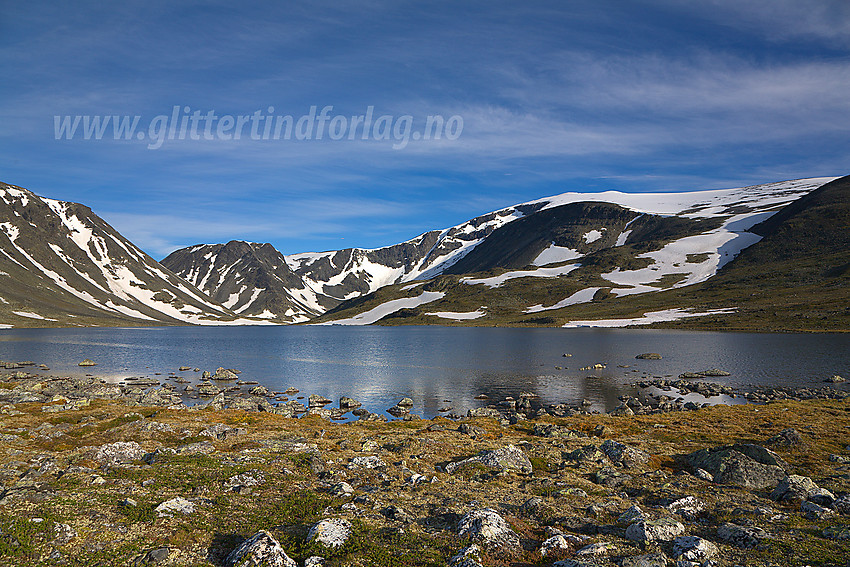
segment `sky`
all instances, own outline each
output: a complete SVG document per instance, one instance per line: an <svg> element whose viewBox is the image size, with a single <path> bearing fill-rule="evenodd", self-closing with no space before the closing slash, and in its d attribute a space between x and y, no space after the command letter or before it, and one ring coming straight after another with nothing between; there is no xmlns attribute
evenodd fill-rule
<svg viewBox="0 0 850 567"><path fill-rule="evenodd" d="M850 4L844 0L713 0L435 1L230 1L0 2L0 180L51 198L84 203L157 260L179 247L237 239L271 243L284 253L387 246L509 205L569 191L669 192L744 186L778 180L850 174ZM138 124L128 138L112 129L114 117ZM91 127L99 120L107 126L101 137Z"/></svg>

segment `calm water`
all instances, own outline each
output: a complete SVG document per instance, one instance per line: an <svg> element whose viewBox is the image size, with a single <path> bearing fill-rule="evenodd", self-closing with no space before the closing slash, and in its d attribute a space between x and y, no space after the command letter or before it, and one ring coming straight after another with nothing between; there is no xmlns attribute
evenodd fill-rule
<svg viewBox="0 0 850 567"><path fill-rule="evenodd" d="M586 398L599 410L615 407L618 395L635 392L627 384L645 376L665 376L717 367L732 373L730 377L709 380L734 386L752 385L822 386L823 379L836 373L850 378L850 334L758 334L608 329L521 329L426 327L204 327L45 329L0 330L0 360L17 361L30 360L50 366L52 375L92 373L113 380L134 376L168 375L182 365L212 370L219 366L241 369L242 380L256 380L275 391L294 386L304 394L318 393L334 400L345 394L359 400L371 411L382 411L406 395L415 400L414 412L427 417L437 415L440 407L453 406L457 412L484 404L473 397L486 392L493 401L525 391L537 392L543 403L577 403ZM658 361L635 360L635 354L658 351L665 357ZM76 362L89 357L99 364L92 369L81 369ZM605 370L581 371L581 367L597 363L608 364ZM185 372L181 374L196 383L200 373Z"/></svg>

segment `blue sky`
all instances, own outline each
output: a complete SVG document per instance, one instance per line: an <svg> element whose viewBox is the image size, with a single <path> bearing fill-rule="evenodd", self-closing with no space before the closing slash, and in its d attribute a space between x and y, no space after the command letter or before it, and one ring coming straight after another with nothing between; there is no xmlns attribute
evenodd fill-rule
<svg viewBox="0 0 850 567"><path fill-rule="evenodd" d="M739 186L794 178L847 174L850 137L850 7L846 0L712 0L405 2L400 0L347 2L16 2L0 0L0 179L49 197L85 203L157 259L181 246L240 239L272 243L284 253L389 245L507 205L567 191L678 191ZM241 139L168 140L154 150L149 140L55 139L54 116L139 116L144 133L155 116L170 115L175 105L221 116L267 113L297 117L330 105L329 117L363 115L371 105L376 115L412 116L415 131L430 115L461 116L464 128L456 139L412 140L401 150L390 139L297 140L251 139L246 128Z"/></svg>

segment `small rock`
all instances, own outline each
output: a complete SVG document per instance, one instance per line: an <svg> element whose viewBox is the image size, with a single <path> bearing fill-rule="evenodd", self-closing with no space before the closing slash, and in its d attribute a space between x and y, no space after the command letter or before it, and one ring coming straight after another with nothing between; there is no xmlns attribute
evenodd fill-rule
<svg viewBox="0 0 850 567"><path fill-rule="evenodd" d="M652 553L638 556L624 557L621 563L621 567L666 567L667 563L666 556L662 553Z"/></svg>
<svg viewBox="0 0 850 567"><path fill-rule="evenodd" d="M329 548L336 548L342 546L347 540L351 534L352 529L349 521L342 519L325 519L311 526L307 537L308 541L315 541Z"/></svg>
<svg viewBox="0 0 850 567"><path fill-rule="evenodd" d="M798 446L803 444L803 439L799 431L793 428L786 428L775 436L768 439L767 443L773 445L780 445L786 447Z"/></svg>
<svg viewBox="0 0 850 567"><path fill-rule="evenodd" d="M77 364L79 365L77 366L86 367L95 366L96 364L95 362L90 359L85 359Z"/></svg>
<svg viewBox="0 0 850 567"><path fill-rule="evenodd" d="M129 463L140 460L144 457L145 452L139 444L133 441L122 442L101 445L95 452L94 459L102 464L111 466Z"/></svg>
<svg viewBox="0 0 850 567"><path fill-rule="evenodd" d="M387 466L385 465L387 464L378 457L374 455L370 455L366 456L360 456L352 458L348 466L351 469L357 468L374 469Z"/></svg>
<svg viewBox="0 0 850 567"><path fill-rule="evenodd" d="M323 557L317 556L310 556L305 560L304 567L326 567L326 561Z"/></svg>
<svg viewBox="0 0 850 567"><path fill-rule="evenodd" d="M658 360L662 359L662 355L658 353L643 353L641 354L640 354L635 357L636 359L649 360Z"/></svg>
<svg viewBox="0 0 850 567"><path fill-rule="evenodd" d="M336 496L342 496L349 495L353 494L354 490L352 486L348 483L343 481L334 485L331 489L331 493Z"/></svg>
<svg viewBox="0 0 850 567"><path fill-rule="evenodd" d="M646 463L650 458L649 454L621 443L609 439L603 442L599 449L613 462L628 467L637 467Z"/></svg>
<svg viewBox="0 0 850 567"><path fill-rule="evenodd" d="M462 461L449 463L446 467L446 472L451 473L465 466L472 464L479 464L489 468L501 471L513 471L525 475L532 474L532 466L530 461L526 455L518 448L513 445L509 445L500 449L483 451L478 455Z"/></svg>
<svg viewBox="0 0 850 567"><path fill-rule="evenodd" d="M142 565L157 565L167 560L170 554L170 549L167 547L160 547L149 551L142 557L141 562Z"/></svg>
<svg viewBox="0 0 850 567"><path fill-rule="evenodd" d="M801 503L801 511L806 518L810 520L817 520L836 515L833 510L823 507L813 502L807 501Z"/></svg>
<svg viewBox="0 0 850 567"><path fill-rule="evenodd" d="M807 500L811 500L821 503L825 501L830 504L834 499L832 493L821 488L808 477L797 475L789 475L784 478L772 492L769 496L772 500L794 504L798 504Z"/></svg>
<svg viewBox="0 0 850 567"><path fill-rule="evenodd" d="M677 514L690 521L695 521L702 513L706 508L706 504L693 496L688 496L673 502L666 507L671 513Z"/></svg>
<svg viewBox="0 0 850 567"><path fill-rule="evenodd" d="M828 383L840 383L845 381L845 379L839 375L834 375L830 377L825 379L824 381Z"/></svg>

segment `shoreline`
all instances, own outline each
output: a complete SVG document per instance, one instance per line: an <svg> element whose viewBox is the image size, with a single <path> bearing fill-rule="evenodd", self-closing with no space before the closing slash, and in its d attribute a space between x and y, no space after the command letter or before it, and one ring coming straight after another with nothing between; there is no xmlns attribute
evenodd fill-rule
<svg viewBox="0 0 850 567"><path fill-rule="evenodd" d="M110 399L116 388L98 381L77 381L76 392L89 391L91 398L52 393L62 380L31 379L0 370L0 481L0 558L26 565L164 565L225 566L243 543L291 558L296 566L424 566L533 565L634 567L689 560L684 565L791 564L842 565L850 550L850 399L771 400L669 411L598 414L571 412L569 416L508 414L491 407L464 417L383 421L367 410L356 422L334 423L318 410L296 420L274 412L225 409L209 403L203 408L145 403L126 397ZM10 403L10 396L25 392L34 399Z"/></svg>

